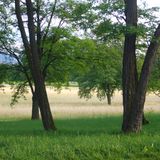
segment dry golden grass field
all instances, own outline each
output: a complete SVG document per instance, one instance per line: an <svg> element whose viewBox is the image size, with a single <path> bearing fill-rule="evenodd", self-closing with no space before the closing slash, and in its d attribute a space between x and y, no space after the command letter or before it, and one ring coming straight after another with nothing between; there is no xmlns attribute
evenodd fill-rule
<svg viewBox="0 0 160 160"><path fill-rule="evenodd" d="M122 112L122 93L117 91L114 96L112 100L112 105L110 106L107 105L107 100L100 101L95 97L97 96L93 96L93 98L88 100L78 98L78 88L74 87L71 87L67 89L64 88L60 93L57 93L53 88L47 87L47 90L51 107L54 117L60 118L63 117L68 117L68 118L84 116L91 116L104 115L121 114ZM20 99L18 103L15 106L11 107L10 104L11 99L12 91L8 85L4 89L4 93L1 89L0 92L0 117L30 117L31 115L31 95L29 92L26 96L27 100ZM145 106L145 111L148 112L160 112L160 98L156 96L153 94L147 94L147 96Z"/></svg>

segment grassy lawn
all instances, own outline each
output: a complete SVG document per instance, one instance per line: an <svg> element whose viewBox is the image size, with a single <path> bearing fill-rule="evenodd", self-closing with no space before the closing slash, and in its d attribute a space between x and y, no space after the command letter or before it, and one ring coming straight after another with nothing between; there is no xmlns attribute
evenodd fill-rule
<svg viewBox="0 0 160 160"><path fill-rule="evenodd" d="M121 120L120 116L101 117L89 118L67 119L56 119L56 125L58 129L55 133L51 132L47 133L43 129L40 121L32 121L25 119L0 119L0 160L80 160L78 159L85 160L119 160L130 159L132 160L137 159L160 160L160 115L158 114L149 113L147 116L151 122L150 125L145 126L141 134L124 135L120 132Z"/></svg>

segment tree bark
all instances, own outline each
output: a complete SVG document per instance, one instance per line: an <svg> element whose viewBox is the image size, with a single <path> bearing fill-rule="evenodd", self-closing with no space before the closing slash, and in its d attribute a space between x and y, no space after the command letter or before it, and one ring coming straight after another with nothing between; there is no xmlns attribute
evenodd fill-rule
<svg viewBox="0 0 160 160"><path fill-rule="evenodd" d="M36 96L36 93L34 93L32 97L32 117L31 118L32 120L36 120L40 119L39 110L38 100Z"/></svg>
<svg viewBox="0 0 160 160"><path fill-rule="evenodd" d="M127 132L138 132L141 130L142 126L143 113L145 98L146 96L147 86L149 78L153 64L154 61L159 47L160 29L160 24L159 24L152 39L147 51L142 69L139 80L135 96L133 97L132 112L130 120L130 124L127 130Z"/></svg>
<svg viewBox="0 0 160 160"><path fill-rule="evenodd" d="M131 1L129 0L125 0L125 8L126 22L126 26L127 30L125 36L124 48L123 63L122 81L123 91L123 119L122 130L124 131L127 129L130 117L131 111L131 107L133 100L134 99L132 99L135 93L138 79L137 67L136 60L136 32L131 31L134 27L134 31L137 27L137 1L135 0Z"/></svg>

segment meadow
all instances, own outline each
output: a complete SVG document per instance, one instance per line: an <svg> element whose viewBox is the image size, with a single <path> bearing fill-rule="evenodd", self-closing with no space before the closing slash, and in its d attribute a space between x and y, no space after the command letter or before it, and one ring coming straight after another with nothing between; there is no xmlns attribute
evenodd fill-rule
<svg viewBox="0 0 160 160"><path fill-rule="evenodd" d="M1 93L0 116L0 160L107 160L142 159L147 159L160 160L160 115L158 105L159 99L153 95L148 95L145 107L146 107L146 117L150 120L150 124L145 126L144 127L142 132L138 134L133 134L125 135L121 133L122 109L121 93L117 93L113 99L113 103L112 106L108 106L106 100L99 102L94 96L91 100L87 101L78 98L77 93L77 89L73 88L69 90L63 90L61 94L57 94L56 92L49 88L48 91L55 121L57 129L57 132L45 132L40 121L31 121L30 118L31 109L30 94L27 95L27 101L21 100L14 108L10 108L9 105L10 90L8 89L3 93Z"/></svg>
<svg viewBox="0 0 160 160"><path fill-rule="evenodd" d="M63 88L61 92L60 93L56 91L53 87L47 87L47 90L50 104L53 115L56 118L67 118L88 117L92 117L104 115L113 115L122 114L122 93L117 91L113 97L112 100L112 104L110 107L107 103L107 99L100 101L94 96L90 99L88 100L84 99L80 99L78 95L78 88L76 87ZM26 95L26 100L22 99L20 99L18 103L11 107L10 105L11 99L13 92L10 88L9 86L8 86L4 88L4 93L1 89L0 92L0 117L21 118L30 118L31 116L31 107L32 105L31 100L32 98L30 92ZM156 96L153 94L147 94L147 96L145 106L145 111L148 112L160 112L160 98Z"/></svg>

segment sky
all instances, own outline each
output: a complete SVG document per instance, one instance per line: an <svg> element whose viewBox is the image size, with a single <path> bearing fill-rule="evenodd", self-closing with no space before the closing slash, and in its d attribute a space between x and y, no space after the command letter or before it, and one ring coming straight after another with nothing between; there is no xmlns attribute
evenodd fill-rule
<svg viewBox="0 0 160 160"><path fill-rule="evenodd" d="M145 0L146 3L147 3L149 7L160 7L160 0ZM142 3L140 2L145 1L143 0L138 0L138 3Z"/></svg>
<svg viewBox="0 0 160 160"><path fill-rule="evenodd" d="M157 7L159 7L160 9L160 0L137 0L138 5L141 6L142 9L143 4L142 6L142 1L144 3L145 1L146 7L146 8ZM160 17L160 10L154 14L155 16Z"/></svg>
<svg viewBox="0 0 160 160"><path fill-rule="evenodd" d="M147 4L148 2L149 6L153 6L160 7L160 1L158 0L147 0Z"/></svg>

